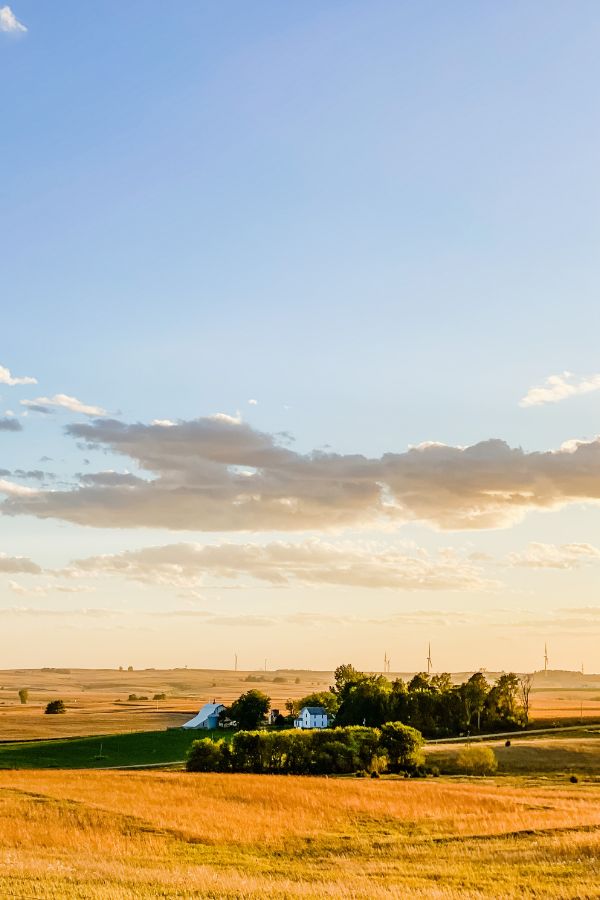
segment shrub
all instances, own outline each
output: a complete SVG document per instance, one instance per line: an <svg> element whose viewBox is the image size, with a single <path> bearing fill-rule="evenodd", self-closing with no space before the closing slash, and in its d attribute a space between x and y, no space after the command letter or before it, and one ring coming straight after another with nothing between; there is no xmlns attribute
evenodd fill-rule
<svg viewBox="0 0 600 900"><path fill-rule="evenodd" d="M45 709L45 714L62 714L66 713L66 708L63 700L58 699L49 702Z"/></svg>
<svg viewBox="0 0 600 900"><path fill-rule="evenodd" d="M370 777L373 779L379 779L380 777L380 775L378 771L374 770L373 772L372 770Z"/></svg>
<svg viewBox="0 0 600 900"><path fill-rule="evenodd" d="M511 746L511 741L512 740L508 739L505 742L505 747L507 747L507 748Z"/></svg>
<svg viewBox="0 0 600 900"><path fill-rule="evenodd" d="M225 755L223 751L224 742L222 740L218 741L213 741L207 737L193 742L189 750L186 765L187 771L196 772L207 772L222 771L226 768L225 761Z"/></svg>
<svg viewBox="0 0 600 900"><path fill-rule="evenodd" d="M155 701L166 700L166 694L164 693L157 693L155 694L154 694L152 699Z"/></svg>
<svg viewBox="0 0 600 900"><path fill-rule="evenodd" d="M29 695L29 690L25 688L21 688L18 693L19 699L21 704L27 704Z"/></svg>
<svg viewBox="0 0 600 900"><path fill-rule="evenodd" d="M577 783L578 783L579 780L577 776L575 775L571 775L569 781L574 784Z"/></svg>
<svg viewBox="0 0 600 900"><path fill-rule="evenodd" d="M494 774L499 766L494 752L490 747L471 745L464 748L460 753L457 761L457 765L460 772L471 775L484 776Z"/></svg>

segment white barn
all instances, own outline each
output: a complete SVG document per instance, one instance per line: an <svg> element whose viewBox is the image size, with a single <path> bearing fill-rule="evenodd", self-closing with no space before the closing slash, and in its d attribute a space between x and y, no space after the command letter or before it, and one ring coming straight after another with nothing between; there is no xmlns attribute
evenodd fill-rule
<svg viewBox="0 0 600 900"><path fill-rule="evenodd" d="M294 721L294 728L305 729L327 728L329 724L329 716L324 707L310 707L306 706L301 709L299 715Z"/></svg>
<svg viewBox="0 0 600 900"><path fill-rule="evenodd" d="M212 703L206 703L200 710L197 715L182 726L183 728L196 729L212 729L217 727L219 723L219 714L226 708L223 704L214 702Z"/></svg>

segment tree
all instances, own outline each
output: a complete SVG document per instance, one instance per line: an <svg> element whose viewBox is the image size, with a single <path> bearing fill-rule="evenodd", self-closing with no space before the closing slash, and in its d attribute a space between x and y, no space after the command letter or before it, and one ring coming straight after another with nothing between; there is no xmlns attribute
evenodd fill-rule
<svg viewBox="0 0 600 900"><path fill-rule="evenodd" d="M231 706L227 712L227 717L237 723L238 727L243 730L249 730L254 729L263 723L271 705L270 698L263 693L255 689L251 689L239 697Z"/></svg>
<svg viewBox="0 0 600 900"><path fill-rule="evenodd" d="M498 707L499 711L504 718L510 721L516 721L519 715L518 702L520 687L519 679L515 673L505 673L500 676L496 684L498 696Z"/></svg>
<svg viewBox="0 0 600 900"><path fill-rule="evenodd" d="M420 764L420 750L424 742L421 733L415 729L398 722L390 722L380 727L380 746L385 750L388 757L390 771L396 772L412 768Z"/></svg>
<svg viewBox="0 0 600 900"><path fill-rule="evenodd" d="M334 716L339 706L337 697L332 691L321 691L312 693L297 701L298 707L298 711L306 706L319 706L324 707L330 716Z"/></svg>
<svg viewBox="0 0 600 900"><path fill-rule="evenodd" d="M390 720L390 709L391 683L381 675L376 676L364 676L361 681L354 683L347 683L341 693L341 702L336 717L336 724L349 726L354 725L362 725L376 727Z"/></svg>
<svg viewBox="0 0 600 900"><path fill-rule="evenodd" d="M50 701L47 705L45 709L45 714L62 714L66 713L66 708L63 700L56 700Z"/></svg>
<svg viewBox="0 0 600 900"><path fill-rule="evenodd" d="M19 699L21 704L27 704L29 695L29 691L25 688L21 688L18 692Z"/></svg>
<svg viewBox="0 0 600 900"><path fill-rule="evenodd" d="M339 697L347 686L355 684L367 677L364 673L358 671L350 664L342 664L335 669L334 676L334 684L330 689L331 692Z"/></svg>
<svg viewBox="0 0 600 900"><path fill-rule="evenodd" d="M533 684L533 674L524 674L519 677L519 688L520 696L523 712L523 719L524 725L527 725L529 721L530 695Z"/></svg>
<svg viewBox="0 0 600 900"><path fill-rule="evenodd" d="M489 685L485 677L482 672L476 672L465 683L461 685L461 698L463 703L465 723L466 727L470 727L473 715L477 715L477 730L481 730L481 716L489 690Z"/></svg>

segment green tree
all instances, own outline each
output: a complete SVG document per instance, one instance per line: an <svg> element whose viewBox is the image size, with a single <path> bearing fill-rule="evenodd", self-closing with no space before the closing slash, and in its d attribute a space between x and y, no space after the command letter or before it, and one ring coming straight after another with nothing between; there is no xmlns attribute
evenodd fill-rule
<svg viewBox="0 0 600 900"><path fill-rule="evenodd" d="M415 729L398 722L389 722L380 728L380 747L385 750L388 758L390 770L396 772L413 768L421 762L421 748L424 742L421 733Z"/></svg>
<svg viewBox="0 0 600 900"><path fill-rule="evenodd" d="M29 696L29 691L25 688L21 688L18 692L19 699L21 704L27 704Z"/></svg>
<svg viewBox="0 0 600 900"><path fill-rule="evenodd" d="M476 716L477 724L477 729L481 730L481 717L490 688L485 676L480 671L472 675L465 683L461 685L461 696L463 704L465 724L470 729L473 717Z"/></svg>
<svg viewBox="0 0 600 900"><path fill-rule="evenodd" d="M319 706L324 707L328 714L332 717L336 713L339 705L337 696L332 691L323 691L321 692L315 692L308 695L297 701L298 707L298 711L306 706Z"/></svg>
<svg viewBox="0 0 600 900"><path fill-rule="evenodd" d="M355 683L347 683L340 694L341 702L336 717L336 723L340 725L360 725L377 727L390 719L390 709L391 683L381 675L375 676L363 676L363 679Z"/></svg>
<svg viewBox="0 0 600 900"><path fill-rule="evenodd" d="M358 671L350 664L342 664L335 669L334 674L334 685L331 686L330 691L335 695L339 697L343 694L344 690L350 685L356 684L367 677L364 673Z"/></svg>
<svg viewBox="0 0 600 900"><path fill-rule="evenodd" d="M55 714L62 714L66 713L66 709L65 704L63 700L58 699L49 702L45 709L45 713L50 715Z"/></svg>
<svg viewBox="0 0 600 900"><path fill-rule="evenodd" d="M250 730L256 728L263 723L271 705L270 698L265 694L255 689L251 689L240 696L231 706L227 712L229 718L237 723L238 728L245 730Z"/></svg>

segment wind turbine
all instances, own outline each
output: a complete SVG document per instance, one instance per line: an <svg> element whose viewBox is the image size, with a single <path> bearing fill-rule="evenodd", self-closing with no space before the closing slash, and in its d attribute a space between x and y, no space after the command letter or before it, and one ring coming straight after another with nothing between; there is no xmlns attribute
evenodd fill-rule
<svg viewBox="0 0 600 900"><path fill-rule="evenodd" d="M432 670L432 663L431 650L431 646L429 642L428 647L427 666L427 670L428 674L430 674Z"/></svg>
<svg viewBox="0 0 600 900"><path fill-rule="evenodd" d="M544 670L545 674L547 674L548 668L548 663L549 661L547 649L547 645L545 642L544 649Z"/></svg>

